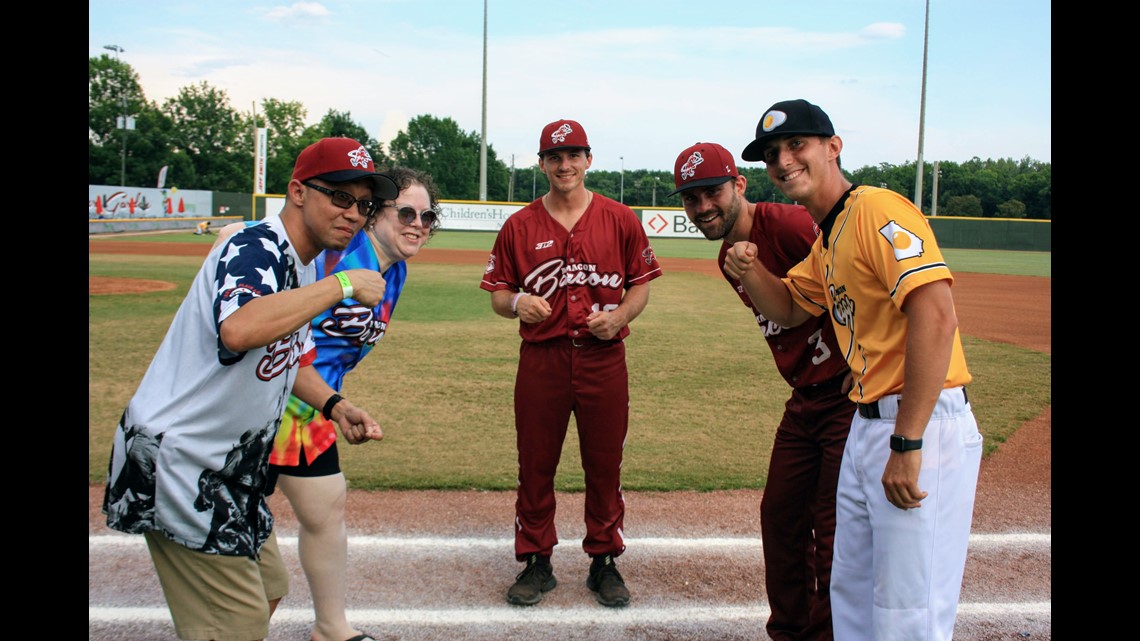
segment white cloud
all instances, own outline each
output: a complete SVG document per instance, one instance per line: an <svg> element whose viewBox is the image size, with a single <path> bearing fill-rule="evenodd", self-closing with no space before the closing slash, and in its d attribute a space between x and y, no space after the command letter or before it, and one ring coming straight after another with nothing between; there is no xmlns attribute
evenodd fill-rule
<svg viewBox="0 0 1140 641"><path fill-rule="evenodd" d="M320 3L312 2L298 2L288 6L277 6L270 9L265 13L266 18L276 21L288 21L311 18L322 18L330 16L331 12Z"/></svg>
<svg viewBox="0 0 1140 641"><path fill-rule="evenodd" d="M896 39L903 38L906 34L906 29L905 25L898 23L893 23L882 22L871 24L863 28L860 33L871 38L877 38Z"/></svg>

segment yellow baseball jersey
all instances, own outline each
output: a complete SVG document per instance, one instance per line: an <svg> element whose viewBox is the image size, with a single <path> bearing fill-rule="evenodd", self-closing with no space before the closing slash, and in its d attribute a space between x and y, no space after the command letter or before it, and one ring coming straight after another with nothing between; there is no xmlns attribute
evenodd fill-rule
<svg viewBox="0 0 1140 641"><path fill-rule="evenodd" d="M839 345L856 381L849 395L853 401L867 403L903 390L905 346L909 318L900 310L908 293L923 285L940 280L953 281L953 276L943 258L928 221L914 205L899 194L882 188L854 185L820 225L821 231L808 256L790 270L784 280L797 304L815 316L829 310ZM961 345L959 331L954 334L952 357L943 388L965 385L971 381Z"/></svg>

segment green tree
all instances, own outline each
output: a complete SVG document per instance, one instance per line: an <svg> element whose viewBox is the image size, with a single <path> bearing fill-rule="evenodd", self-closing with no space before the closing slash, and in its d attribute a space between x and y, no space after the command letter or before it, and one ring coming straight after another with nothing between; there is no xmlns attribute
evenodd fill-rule
<svg viewBox="0 0 1140 641"><path fill-rule="evenodd" d="M164 102L163 111L170 119L172 126L169 133L173 152L186 154L195 171L189 181L177 180L178 188L239 192L251 190L252 152L248 135L243 136L243 121L231 106L227 92L213 87L204 82L182 88L176 96Z"/></svg>
<svg viewBox="0 0 1140 641"><path fill-rule="evenodd" d="M354 139L361 143L372 155L375 162L382 166L388 164L388 158L383 152L382 145L369 135L366 128L352 119L350 112L342 112L330 109L321 119L318 123L305 129L303 136L306 146L324 137L346 137Z"/></svg>
<svg viewBox="0 0 1140 641"><path fill-rule="evenodd" d="M145 131L142 121L144 111L152 115L155 108L145 100L136 72L127 64L107 54L89 58L89 183L115 185L123 182L132 185L146 184L140 179L148 174L147 169L138 165L137 158L145 158L148 154L140 153L139 136ZM124 114L135 120L135 130L118 128ZM125 182L122 175L124 167L123 149L126 148L125 165L127 173Z"/></svg>
<svg viewBox="0 0 1140 641"><path fill-rule="evenodd" d="M438 118L424 114L410 120L405 130L400 132L390 143L391 162L431 173L444 199L477 200L479 196L479 173L481 136L475 132L465 133L452 118ZM487 145L487 198L493 201L507 201L511 170L497 158L492 147Z"/></svg>
<svg viewBox="0 0 1140 641"><path fill-rule="evenodd" d="M1012 199L1001 203L997 207L997 216L1003 218L1024 218L1026 215L1026 205L1017 199Z"/></svg>
<svg viewBox="0 0 1140 641"><path fill-rule="evenodd" d="M968 195L959 195L948 198L944 208L940 206L939 215L966 217L982 217L982 207L981 200L975 195L970 194Z"/></svg>
<svg viewBox="0 0 1140 641"><path fill-rule="evenodd" d="M273 98L266 98L261 103L262 110L255 123L251 118L245 118L245 124L242 128L245 135L253 136L256 127L267 127L266 176L266 193L283 194L290 179L296 157L304 147L300 144L306 128L304 121L308 113L301 102L294 101L284 101ZM248 144L251 151L255 148L252 139Z"/></svg>
<svg viewBox="0 0 1140 641"><path fill-rule="evenodd" d="M1009 195L1026 204L1026 217L1038 219L1049 219L1051 215L1051 165L1024 158L1021 162L1021 172L1014 178L1009 186Z"/></svg>
<svg viewBox="0 0 1140 641"><path fill-rule="evenodd" d="M524 168L515 168L515 184L514 201L519 202L531 202L549 191L549 183L544 173L539 169L537 161Z"/></svg>
<svg viewBox="0 0 1140 641"><path fill-rule="evenodd" d="M133 68L106 53L89 59L89 181L94 184L154 185L161 168L167 167L167 186L188 189L247 192L252 186L254 136L258 126L268 127L267 192L284 193L297 153L320 137L349 135L368 147L379 167L401 164L432 173L445 199L478 199L480 134L462 131L453 119L421 114L395 139L387 153L349 113L332 109L315 124L304 126L307 112L301 102L263 99L261 115L244 115L231 108L227 94L204 83L186 87L160 107L146 99ZM940 215L987 216L1015 214L1021 202L1025 218L1051 219L1051 165L1028 158L985 160L975 157L964 163L940 161L939 190ZM593 191L635 206L680 206L679 196L666 196L673 186L672 170L589 171L586 185ZM487 144L487 196L490 201L527 201L548 191L547 181L535 163L523 168L508 167ZM897 165L886 163L844 172L853 183L885 186L912 200L916 163ZM790 202L771 182L764 167L741 167L739 172L749 180L745 196L751 201ZM924 185L931 185L923 199L924 211L932 201L933 163L925 163ZM125 131L116 126L124 111L134 120L136 129ZM526 173L532 174L528 193Z"/></svg>

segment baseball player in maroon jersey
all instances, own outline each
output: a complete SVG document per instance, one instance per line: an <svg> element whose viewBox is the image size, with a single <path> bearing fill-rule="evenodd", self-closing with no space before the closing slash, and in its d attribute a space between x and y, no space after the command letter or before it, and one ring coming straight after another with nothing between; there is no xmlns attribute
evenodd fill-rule
<svg viewBox="0 0 1140 641"><path fill-rule="evenodd" d="M630 208L585 188L585 178L593 159L585 130L574 120L558 120L543 127L539 147L539 166L550 182L550 191L508 218L497 235L480 287L491 293L492 308L499 316L518 319L522 341L514 393L514 405L519 469L515 526L515 559L527 564L507 593L508 603L531 606L557 585L550 559L556 544L554 479L571 413L575 415L586 487L583 549L592 559L586 583L603 606L625 606L631 597L613 560L626 550L623 529L624 505L620 476L629 412L628 378L623 339L630 333L628 324L642 312L649 297L649 282L662 273L639 219Z"/></svg>
<svg viewBox="0 0 1140 641"><path fill-rule="evenodd" d="M758 247L757 258L774 273L783 273L807 256L818 231L808 211L802 206L772 203L751 203L744 198L747 177L739 175L733 156L718 143L696 143L680 153L675 162L675 184L689 220L710 240L722 240L718 262L726 280L753 313L781 374L793 389L776 433L761 508L761 523L766 589L771 612L765 629L773 641L831 641L830 573L836 517L835 496L840 465L855 406L845 395L849 385L848 368L836 344L834 329L825 315L790 329L770 321L755 307L739 281L724 271L725 252L736 242L749 241Z"/></svg>

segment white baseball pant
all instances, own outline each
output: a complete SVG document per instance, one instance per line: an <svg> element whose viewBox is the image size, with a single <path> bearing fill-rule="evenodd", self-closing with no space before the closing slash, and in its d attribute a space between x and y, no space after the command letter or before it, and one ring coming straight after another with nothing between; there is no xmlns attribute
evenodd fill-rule
<svg viewBox="0 0 1140 641"><path fill-rule="evenodd" d="M880 419L869 419L855 413L842 460L837 491L837 518L831 584L831 601L835 641L947 641L952 638L968 546L983 440L962 386L942 391L923 436L922 463L918 484L928 494L918 509L900 510L887 500L881 480L890 451L889 439L894 430L899 395L888 395L878 401Z"/></svg>

